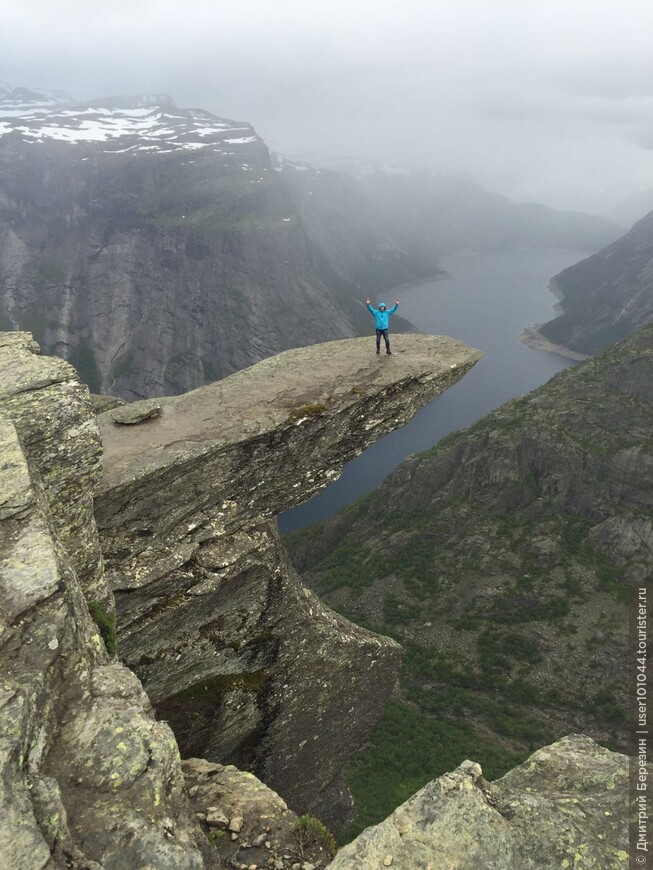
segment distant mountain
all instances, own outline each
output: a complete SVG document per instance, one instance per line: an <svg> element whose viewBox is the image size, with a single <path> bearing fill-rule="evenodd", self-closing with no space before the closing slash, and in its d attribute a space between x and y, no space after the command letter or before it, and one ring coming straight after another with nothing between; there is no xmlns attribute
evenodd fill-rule
<svg viewBox="0 0 653 870"><path fill-rule="evenodd" d="M414 243L412 238L400 228L393 214L384 214L349 173L324 168L320 168L278 154L274 155L275 167L288 187L308 233L327 258L333 269L343 278L371 293L391 290L408 281L425 280L448 276L439 265L435 249L426 249Z"/></svg>
<svg viewBox="0 0 653 870"><path fill-rule="evenodd" d="M601 355L558 374L547 384L524 397L513 400L470 427L450 435L429 451L406 459L376 491L325 522L284 538L299 572L330 606L357 622L399 640L406 651L401 686L365 752L350 772L350 783L361 814L360 829L382 818L423 783L471 757L479 760L488 779L496 778L536 747L572 732L584 732L616 747L625 748L628 698L627 671L629 590L653 574L653 324Z"/></svg>
<svg viewBox="0 0 653 870"><path fill-rule="evenodd" d="M334 266L338 251L332 246L327 257L307 230L289 188L272 165L268 149L250 124L221 118L200 109L179 109L168 95L117 96L77 104L68 94L2 86L0 93L0 329L31 329L46 352L58 354L73 362L94 391L115 393L128 399L178 393L223 376L288 347L354 335L370 326L360 299L365 293ZM404 281L423 274L404 257L395 274ZM364 284L361 267L356 283Z"/></svg>
<svg viewBox="0 0 653 870"><path fill-rule="evenodd" d="M584 354L593 354L626 337L639 328L653 320L653 211L635 224L627 234L612 244L577 264L566 269L552 279L550 287L560 301L559 316L538 328L539 332L546 340Z"/></svg>
<svg viewBox="0 0 653 870"><path fill-rule="evenodd" d="M424 253L444 254L461 251L514 250L548 248L568 248L590 251L596 250L617 238L624 228L609 219L577 212L556 210L537 203L515 203L503 196L486 190L468 176L454 176L399 166L343 162L335 165L353 176L378 213L393 221L398 234Z"/></svg>
<svg viewBox="0 0 653 870"><path fill-rule="evenodd" d="M5 82L0 82L0 100L2 100L2 118L21 117L26 113L31 114L39 112L46 112L51 109L75 104L74 98L66 92L59 90L38 90L22 87L17 87Z"/></svg>

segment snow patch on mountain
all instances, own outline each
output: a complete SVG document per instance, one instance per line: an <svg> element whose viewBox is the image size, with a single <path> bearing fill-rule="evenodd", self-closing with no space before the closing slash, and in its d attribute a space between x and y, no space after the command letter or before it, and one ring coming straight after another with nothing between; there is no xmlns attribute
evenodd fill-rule
<svg viewBox="0 0 653 870"><path fill-rule="evenodd" d="M169 153L177 151L207 149L223 154L236 153L223 150L222 146L246 146L260 141L251 125L222 119L200 109L179 109L168 95L163 94L108 98L80 104L60 92L32 91L0 84L0 138L10 135L17 136L26 143L61 142L72 144L99 143L101 152L124 153L148 152Z"/></svg>
<svg viewBox="0 0 653 870"><path fill-rule="evenodd" d="M309 164L281 154L274 152L271 155L274 170L280 173L286 171L307 172L315 176L321 175L321 170Z"/></svg>

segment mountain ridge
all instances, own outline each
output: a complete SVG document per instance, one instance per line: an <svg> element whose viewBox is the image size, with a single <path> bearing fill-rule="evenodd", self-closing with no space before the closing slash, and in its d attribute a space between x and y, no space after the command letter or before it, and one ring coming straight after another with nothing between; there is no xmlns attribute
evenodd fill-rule
<svg viewBox="0 0 653 870"><path fill-rule="evenodd" d="M341 160L325 162L327 168L343 171L355 179L360 188L385 216L394 215L398 232L403 227L404 232L425 254L431 249L442 255L456 251L477 251L519 248L564 247L590 251L597 250L617 238L623 230L622 225L607 217L551 208L540 203L514 202L504 195L486 189L469 174L448 174L429 169L391 164Z"/></svg>
<svg viewBox="0 0 653 870"><path fill-rule="evenodd" d="M552 278L549 289L560 300L556 307L556 318L534 328L535 342L539 336L578 353L587 355L601 351L653 320L653 211L634 224L626 234L610 245Z"/></svg>

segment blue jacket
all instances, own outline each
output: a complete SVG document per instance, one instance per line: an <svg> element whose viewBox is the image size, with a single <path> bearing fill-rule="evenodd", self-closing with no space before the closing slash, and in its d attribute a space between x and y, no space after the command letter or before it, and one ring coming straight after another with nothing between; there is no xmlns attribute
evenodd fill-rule
<svg viewBox="0 0 653 870"><path fill-rule="evenodd" d="M367 307L373 315L375 319L375 325L376 329L387 329L389 325L389 317L398 309L397 303L389 309L383 311L373 308L371 304L367 304ZM379 304L384 305L384 302Z"/></svg>

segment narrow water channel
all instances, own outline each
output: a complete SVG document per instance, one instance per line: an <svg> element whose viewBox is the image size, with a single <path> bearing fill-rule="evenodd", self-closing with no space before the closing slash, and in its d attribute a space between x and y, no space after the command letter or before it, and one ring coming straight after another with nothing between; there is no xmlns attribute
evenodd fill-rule
<svg viewBox="0 0 653 870"><path fill-rule="evenodd" d="M449 258L443 264L452 275L452 279L424 284L400 294L401 313L425 333L450 335L484 351L486 356L459 383L418 412L409 424L383 438L346 466L341 478L304 504L279 516L279 531L285 533L329 517L348 504L376 487L407 455L430 448L448 433L470 424L511 398L529 392L547 381L557 372L574 363L559 355L531 349L520 343L516 337L526 327L553 317L555 299L548 290L548 281L561 270L584 258L588 254L564 249L455 255ZM370 353L375 341L370 337Z"/></svg>

